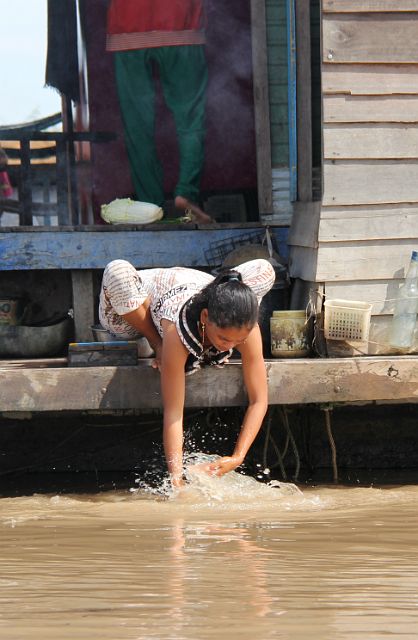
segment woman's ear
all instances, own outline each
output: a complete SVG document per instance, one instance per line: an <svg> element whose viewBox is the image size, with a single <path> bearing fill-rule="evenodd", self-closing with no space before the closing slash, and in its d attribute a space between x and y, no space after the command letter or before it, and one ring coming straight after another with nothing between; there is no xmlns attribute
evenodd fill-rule
<svg viewBox="0 0 418 640"><path fill-rule="evenodd" d="M208 320L208 310L205 308L201 310L200 316L200 320L201 324L206 324Z"/></svg>

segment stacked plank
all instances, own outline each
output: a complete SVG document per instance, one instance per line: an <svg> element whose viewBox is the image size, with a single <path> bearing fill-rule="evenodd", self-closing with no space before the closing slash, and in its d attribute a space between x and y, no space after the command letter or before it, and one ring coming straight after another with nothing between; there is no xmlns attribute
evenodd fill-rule
<svg viewBox="0 0 418 640"><path fill-rule="evenodd" d="M311 228L309 241L300 241L301 234L293 231L292 241L296 246L292 250L293 276L322 284L327 297L372 302L376 340L375 352L385 352L384 334L393 310L393 303L407 267L412 249L418 249L418 0L322 0L323 181L323 196L316 217L311 217L311 226L305 227L305 237Z"/></svg>

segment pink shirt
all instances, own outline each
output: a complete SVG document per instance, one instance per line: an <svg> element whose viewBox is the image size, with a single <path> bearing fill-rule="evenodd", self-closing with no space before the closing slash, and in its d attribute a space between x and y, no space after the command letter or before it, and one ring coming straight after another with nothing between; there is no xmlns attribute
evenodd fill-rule
<svg viewBox="0 0 418 640"><path fill-rule="evenodd" d="M202 0L112 0L108 11L107 34L107 42L106 47L108 51L119 51L168 46L205 44L205 36L204 32L205 18Z"/></svg>

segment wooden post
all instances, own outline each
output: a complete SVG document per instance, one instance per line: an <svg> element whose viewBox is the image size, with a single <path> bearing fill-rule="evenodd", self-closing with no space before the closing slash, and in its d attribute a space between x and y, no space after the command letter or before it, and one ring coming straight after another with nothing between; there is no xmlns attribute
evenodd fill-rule
<svg viewBox="0 0 418 640"><path fill-rule="evenodd" d="M21 226L32 226L32 182L30 156L30 141L28 137L20 140L21 181L20 204L20 211L19 218Z"/></svg>
<svg viewBox="0 0 418 640"><path fill-rule="evenodd" d="M310 0L296 0L296 42L297 54L296 58L297 68L297 128L298 172L298 200L304 202L312 201L312 127L311 104L311 48L310 25Z"/></svg>
<svg viewBox="0 0 418 640"><path fill-rule="evenodd" d="M76 225L78 224L78 199L76 177L76 166L74 142L74 127L71 100L68 96L64 96L62 100L64 117L63 122L66 133L68 133L67 144L67 153L66 157L67 163L67 174L69 198L68 199L69 205L68 210L69 223Z"/></svg>
<svg viewBox="0 0 418 640"><path fill-rule="evenodd" d="M75 340L78 342L85 342L92 341L91 325L94 324L94 300L93 275L91 270L72 270L71 274L72 276L73 302L74 320Z"/></svg>
<svg viewBox="0 0 418 640"><path fill-rule="evenodd" d="M70 224L69 215L69 206L67 172L67 152L65 139L61 138L56 140L56 170L57 192L57 201L58 223L61 226Z"/></svg>
<svg viewBox="0 0 418 640"><path fill-rule="evenodd" d="M271 151L270 126L269 93L267 59L267 45L265 0L251 0L252 44L253 80L255 124L258 197L259 213L273 213L272 180Z"/></svg>

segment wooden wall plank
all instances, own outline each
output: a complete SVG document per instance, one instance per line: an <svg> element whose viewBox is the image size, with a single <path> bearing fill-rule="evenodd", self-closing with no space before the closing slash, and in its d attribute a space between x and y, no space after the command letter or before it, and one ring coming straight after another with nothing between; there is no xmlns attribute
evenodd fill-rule
<svg viewBox="0 0 418 640"><path fill-rule="evenodd" d="M418 63L418 24L415 14L380 14L376 16L372 14L344 15L346 14L329 15L325 14L322 21L323 37L323 47L322 54L324 62L340 63Z"/></svg>
<svg viewBox="0 0 418 640"><path fill-rule="evenodd" d="M401 161L351 161L347 160L342 162L326 161L323 166L324 176L324 184L323 205L346 205L392 203L418 202L418 162L410 160Z"/></svg>
<svg viewBox="0 0 418 640"><path fill-rule="evenodd" d="M329 12L346 12L350 13L355 12L399 12L418 11L418 0L323 0L322 5L322 9L324 13Z"/></svg>
<svg viewBox="0 0 418 640"><path fill-rule="evenodd" d="M379 280L396 280L404 277L406 267L408 266L412 250L417 250L417 239L402 239L390 241L379 240L363 242L353 242L321 243L318 251L316 281L323 282L366 280L374 279Z"/></svg>
<svg viewBox="0 0 418 640"><path fill-rule="evenodd" d="M319 250L308 246L301 246L295 245L291 247L289 261L288 263L289 273L292 278L299 278L307 282L313 282L318 281L316 276L317 274L317 261Z"/></svg>
<svg viewBox="0 0 418 640"><path fill-rule="evenodd" d="M370 124L325 124L323 128L323 151L325 159L365 159L418 158L418 125L412 124Z"/></svg>
<svg viewBox="0 0 418 640"><path fill-rule="evenodd" d="M288 239L288 244L309 247L318 247L318 232L321 210L321 203L317 201L308 203L296 202L294 208L294 214L292 218Z"/></svg>
<svg viewBox="0 0 418 640"><path fill-rule="evenodd" d="M331 95L325 95L323 101L323 123L385 122L407 122L418 123L418 96L405 95L379 96L367 96Z"/></svg>
<svg viewBox="0 0 418 640"><path fill-rule="evenodd" d="M321 207L318 237L319 242L346 241L361 241L377 239L398 239L417 238L416 242L418 247L418 204L407 204L403 205L389 205L346 207ZM291 232L288 240L291 242Z"/></svg>
<svg viewBox="0 0 418 640"><path fill-rule="evenodd" d="M372 280L339 282L325 282L325 291L328 299L341 299L358 301L362 302L373 303L372 311L372 315L384 315L393 313L394 303L399 288L403 282L403 278L394 280Z"/></svg>
<svg viewBox="0 0 418 640"><path fill-rule="evenodd" d="M148 409L161 408L159 374L150 367L149 361L144 361L137 367L112 367L37 369L0 369L0 411L7 412L87 410L130 409ZM358 358L271 360L266 363L270 404L301 404L413 399L418 397L418 358L413 356L392 356L387 358L362 357ZM245 406L247 401L242 381L241 365L231 364L222 369L209 368L189 377L186 382L186 407L235 406Z"/></svg>
<svg viewBox="0 0 418 640"><path fill-rule="evenodd" d="M403 94L418 94L418 75L416 65L378 65L366 64L362 65L344 64L323 64L322 69L322 86L324 94L335 94L342 93L352 95L380 95Z"/></svg>
<svg viewBox="0 0 418 640"><path fill-rule="evenodd" d="M103 269L110 260L124 257L138 268L159 267L169 267L175 265L203 267L216 264L211 258L219 245L225 247L232 242L240 242L240 237L255 233L264 233L264 226L247 224L236 228L220 228L194 229L196 228L178 230L173 227L167 228L163 231L116 227L88 227L83 231L69 227L64 231L58 230L51 231L51 227L32 227L33 231L21 228L10 230L0 228L0 264L2 270L61 269ZM278 246L281 255L287 256L287 228L276 227L272 224L270 228Z"/></svg>

